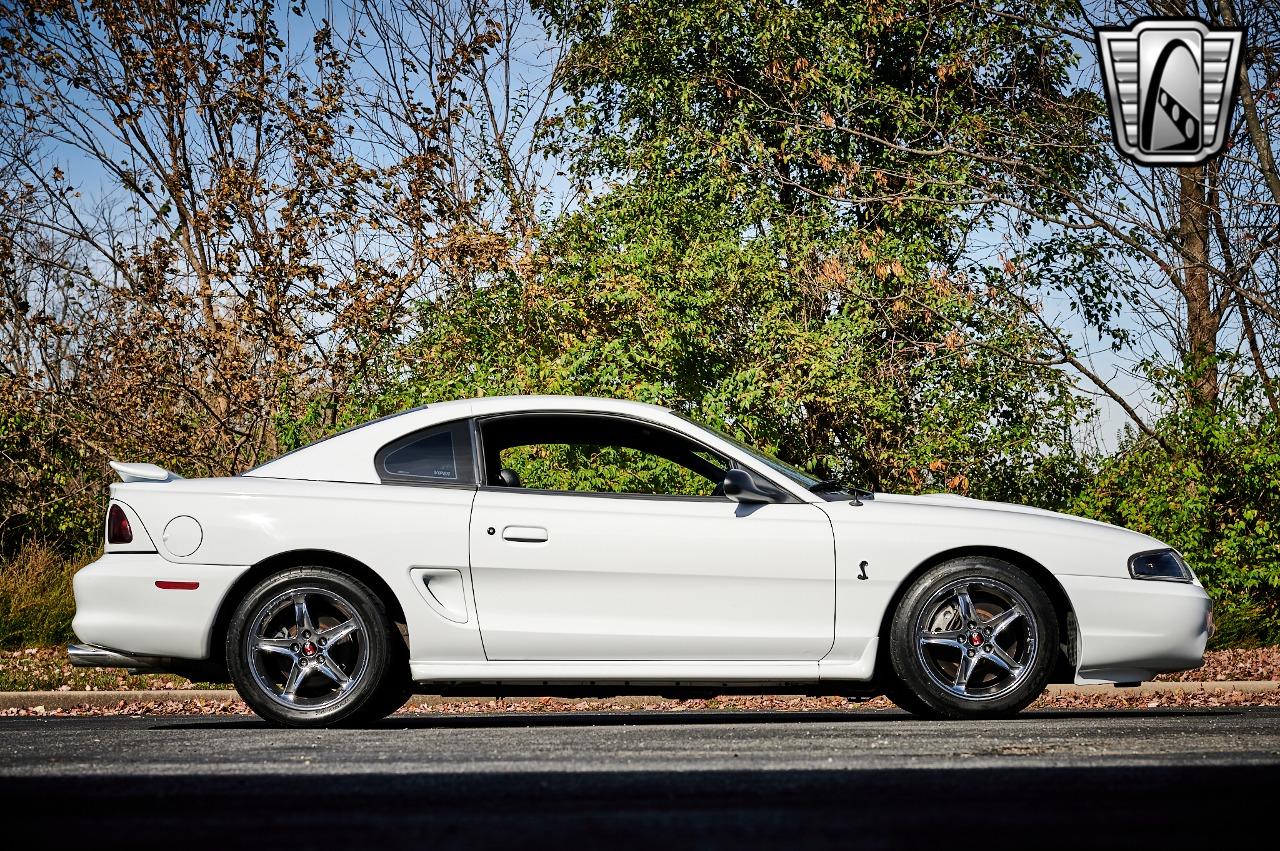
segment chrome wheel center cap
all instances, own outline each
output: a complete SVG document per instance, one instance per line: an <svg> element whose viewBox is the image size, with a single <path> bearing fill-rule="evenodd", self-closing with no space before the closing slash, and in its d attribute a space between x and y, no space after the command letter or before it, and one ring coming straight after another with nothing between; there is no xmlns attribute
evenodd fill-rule
<svg viewBox="0 0 1280 851"><path fill-rule="evenodd" d="M313 642L307 641L302 648L303 654L308 657L316 656L317 648Z"/></svg>
<svg viewBox="0 0 1280 851"><path fill-rule="evenodd" d="M969 637L970 644L976 647L983 643L983 638L981 634L977 632L972 632Z"/></svg>

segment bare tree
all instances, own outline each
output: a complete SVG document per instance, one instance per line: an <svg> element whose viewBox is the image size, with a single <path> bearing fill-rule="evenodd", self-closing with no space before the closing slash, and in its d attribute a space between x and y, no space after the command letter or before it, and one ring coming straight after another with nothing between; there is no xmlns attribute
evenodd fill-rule
<svg viewBox="0 0 1280 851"><path fill-rule="evenodd" d="M367 38L348 45L369 75L369 84L361 93L360 108L369 121L371 147L390 161L409 162L440 158L442 201L450 211L435 258L456 285L473 285L488 272L516 269L533 251L557 181L556 163L545 141L563 99L558 80L565 47L551 40L540 20L522 0L351 0L352 31L368 32ZM418 230L410 219L403 230L412 234Z"/></svg>
<svg viewBox="0 0 1280 851"><path fill-rule="evenodd" d="M464 114L444 100L436 112L409 109L394 128L413 143L390 147L386 114L367 106L391 103L386 69L361 63L361 32L263 0L222 0L204 5L144 0L110 5L32 0L2 7L0 134L11 142L10 182L41 203L7 205L4 215L8 230L65 246L40 257L47 276L62 268L96 303L74 319L80 365L73 380L47 372L32 384L51 400L50 415L83 419L68 428L118 452L140 452L174 460L193 472L233 472L277 452L280 428L302 414L331 425L344 398L377 382L375 362L402 334L410 306L449 280L446 270L475 202L459 191L452 127ZM420 73L446 88L499 39L493 29L451 32Z"/></svg>
<svg viewBox="0 0 1280 851"><path fill-rule="evenodd" d="M1140 167L1115 155L1111 170L1082 192L1062 193L1068 212L1051 223L1078 232L1090 232L1122 250L1112 271L1127 302L1121 309L1138 332L1128 336L1136 360L1172 367L1182 388L1181 398L1166 401L1211 410L1219 404L1224 391L1246 377L1255 379L1273 412L1280 414L1273 376L1280 358L1277 298L1280 293L1280 183L1275 148L1280 142L1280 62L1280 8L1261 2L1121 3L1085 3L1081 20L1090 24L1124 25L1144 14L1195 15L1216 24L1248 27L1239 73L1240 104L1227 119L1228 142L1224 153L1204 165L1174 169ZM1094 123L1103 145L1111 129L1100 116ZM1100 90L1096 75L1085 81Z"/></svg>

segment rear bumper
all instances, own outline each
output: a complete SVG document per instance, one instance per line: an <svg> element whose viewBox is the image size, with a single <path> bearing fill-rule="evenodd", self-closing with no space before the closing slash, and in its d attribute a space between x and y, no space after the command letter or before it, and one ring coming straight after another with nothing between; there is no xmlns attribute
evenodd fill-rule
<svg viewBox="0 0 1280 851"><path fill-rule="evenodd" d="M109 553L75 573L73 585L77 610L71 626L81 643L124 659L200 660L209 658L212 627L228 589L249 567L245 566L175 564L154 553ZM87 664L97 664L89 660L101 657L87 651L80 654ZM124 662L110 667L143 667Z"/></svg>
<svg viewBox="0 0 1280 851"><path fill-rule="evenodd" d="M1076 576L1058 576L1071 601L1079 624L1079 653L1076 684L1148 681L1158 674L1195 668L1202 664L1205 648L1213 630L1210 598L1198 584L1115 578Z"/></svg>

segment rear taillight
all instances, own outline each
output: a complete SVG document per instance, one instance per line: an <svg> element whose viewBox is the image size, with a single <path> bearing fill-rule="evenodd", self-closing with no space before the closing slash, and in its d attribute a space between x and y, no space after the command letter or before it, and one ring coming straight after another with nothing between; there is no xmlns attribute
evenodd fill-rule
<svg viewBox="0 0 1280 851"><path fill-rule="evenodd" d="M112 544L130 544L133 540L133 535L130 523L124 511L119 505L113 504L109 510L107 522L107 543Z"/></svg>

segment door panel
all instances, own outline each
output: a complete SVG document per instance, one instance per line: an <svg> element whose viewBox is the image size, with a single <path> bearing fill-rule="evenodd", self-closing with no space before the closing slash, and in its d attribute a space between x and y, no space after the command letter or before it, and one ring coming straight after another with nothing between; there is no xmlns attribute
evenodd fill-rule
<svg viewBox="0 0 1280 851"><path fill-rule="evenodd" d="M833 643L834 601L834 548L830 521L818 507L806 504L741 505L724 499L699 500L543 492L488 487L477 492L471 526L472 581L486 655L491 660L817 660Z"/></svg>

